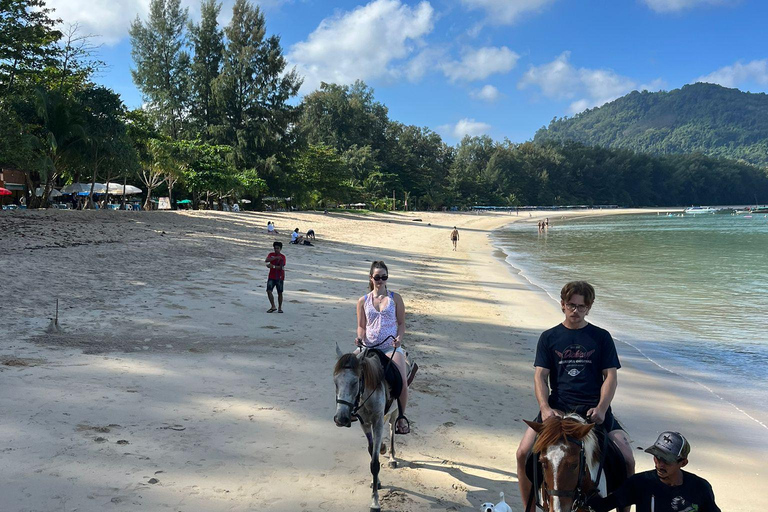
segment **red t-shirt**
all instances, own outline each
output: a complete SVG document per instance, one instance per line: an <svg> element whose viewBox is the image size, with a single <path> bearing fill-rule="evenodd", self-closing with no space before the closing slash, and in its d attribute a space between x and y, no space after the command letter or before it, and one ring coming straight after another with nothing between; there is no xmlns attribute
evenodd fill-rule
<svg viewBox="0 0 768 512"><path fill-rule="evenodd" d="M286 266L286 260L285 255L272 252L267 257L267 261L275 265L279 265L282 267ZM285 276L283 268L274 268L270 268L268 279L279 280L284 280Z"/></svg>

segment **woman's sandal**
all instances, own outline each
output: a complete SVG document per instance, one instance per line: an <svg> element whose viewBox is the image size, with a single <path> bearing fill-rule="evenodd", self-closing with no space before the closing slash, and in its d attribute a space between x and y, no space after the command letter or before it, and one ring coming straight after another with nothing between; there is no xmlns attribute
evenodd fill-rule
<svg viewBox="0 0 768 512"><path fill-rule="evenodd" d="M407 417L401 414L395 421L395 433L401 435L406 435L410 433L410 423ZM406 424L406 428L402 429L399 423L401 419L405 420Z"/></svg>

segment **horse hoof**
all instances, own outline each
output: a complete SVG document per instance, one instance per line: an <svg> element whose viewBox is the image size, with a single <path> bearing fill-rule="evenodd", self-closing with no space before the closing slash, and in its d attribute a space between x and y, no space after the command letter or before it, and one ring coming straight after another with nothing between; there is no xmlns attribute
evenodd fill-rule
<svg viewBox="0 0 768 512"><path fill-rule="evenodd" d="M369 510L369 512L381 512L381 508L375 508L371 507Z"/></svg>
<svg viewBox="0 0 768 512"><path fill-rule="evenodd" d="M382 486L380 482L379 481L377 488L378 490L382 489ZM371 482L370 487L373 488L373 483L372 484Z"/></svg>
<svg viewBox="0 0 768 512"><path fill-rule="evenodd" d="M398 462L396 461L389 461L388 463L388 467L391 468L397 468L398 466Z"/></svg>
<svg viewBox="0 0 768 512"><path fill-rule="evenodd" d="M387 448L385 443L382 443L381 447L380 448L380 454L383 455L386 453L386 448Z"/></svg>

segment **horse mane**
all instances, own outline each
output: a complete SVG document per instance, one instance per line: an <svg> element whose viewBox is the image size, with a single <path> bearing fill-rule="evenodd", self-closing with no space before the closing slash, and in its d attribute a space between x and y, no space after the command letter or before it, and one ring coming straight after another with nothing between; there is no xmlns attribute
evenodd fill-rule
<svg viewBox="0 0 768 512"><path fill-rule="evenodd" d="M358 377L362 375L365 383L365 388L370 391L377 389L382 382L384 375L383 369L380 362L377 357L363 357L362 360L358 359L357 355L353 353L348 353L341 356L337 361L334 368L334 376L346 369L352 370Z"/></svg>
<svg viewBox="0 0 768 512"><path fill-rule="evenodd" d="M543 427L538 436L533 448L534 452L539 453L544 451L549 447L560 442L565 442L570 437L584 440L585 450L588 454L595 454L599 457L599 449L596 435L592 429L585 435L580 434L587 422L580 416L576 414L569 414L564 417L552 416L543 422Z"/></svg>

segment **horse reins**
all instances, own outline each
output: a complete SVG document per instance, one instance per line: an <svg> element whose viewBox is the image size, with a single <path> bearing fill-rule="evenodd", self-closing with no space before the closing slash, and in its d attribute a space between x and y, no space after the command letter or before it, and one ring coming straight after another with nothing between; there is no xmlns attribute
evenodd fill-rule
<svg viewBox="0 0 768 512"><path fill-rule="evenodd" d="M358 384L359 387L357 396L354 403L336 398L336 403L345 405L349 407L351 411L351 415L358 418L359 421L364 422L358 413L358 412L373 394L377 390L372 390L366 398L360 404L360 397L362 396L365 385L365 380L363 374L361 373ZM364 352L363 354L363 358L367 357L367 352L369 349L373 349L386 343L390 338L394 340L397 338L393 335L389 335L383 340L375 345L369 347L367 346L362 347ZM392 355L389 358L387 365L384 369L384 374L385 376L392 361L392 359L398 347L393 347Z"/></svg>

